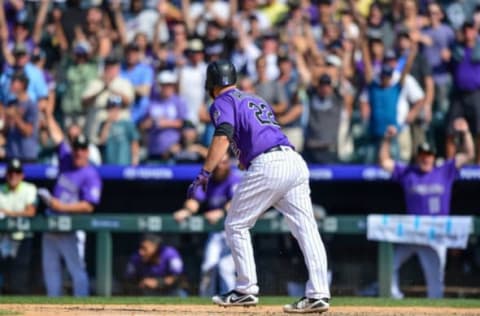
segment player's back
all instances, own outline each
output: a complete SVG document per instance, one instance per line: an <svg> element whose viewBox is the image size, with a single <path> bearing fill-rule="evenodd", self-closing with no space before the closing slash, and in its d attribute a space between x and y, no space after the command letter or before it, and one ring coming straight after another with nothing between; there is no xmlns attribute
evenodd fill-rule
<svg viewBox="0 0 480 316"><path fill-rule="evenodd" d="M212 120L217 127L223 123L227 123L233 126L234 130L232 142L232 148L242 164L247 167L254 158L271 148L280 145L291 146L287 138L281 130L279 125L276 121L271 107L266 101L259 97L236 89L231 89L223 93L217 97L211 109Z"/></svg>

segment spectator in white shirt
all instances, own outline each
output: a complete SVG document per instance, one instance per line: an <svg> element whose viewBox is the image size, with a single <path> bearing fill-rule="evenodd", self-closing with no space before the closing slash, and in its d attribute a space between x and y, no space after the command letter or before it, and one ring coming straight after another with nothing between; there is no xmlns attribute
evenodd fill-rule
<svg viewBox="0 0 480 316"><path fill-rule="evenodd" d="M0 235L0 269L5 280L4 287L5 292L13 294L30 294L29 279L30 264L32 256L33 247L32 235L21 232L5 233ZM24 177L22 162L18 159L14 158L7 163L6 183L0 186L0 215L10 217L33 217L36 213L36 201L37 189L34 184L23 181Z"/></svg>

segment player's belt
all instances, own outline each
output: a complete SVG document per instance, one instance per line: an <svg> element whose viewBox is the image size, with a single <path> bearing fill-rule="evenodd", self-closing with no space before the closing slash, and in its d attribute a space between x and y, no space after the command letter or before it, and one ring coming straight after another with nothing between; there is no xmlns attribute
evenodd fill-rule
<svg viewBox="0 0 480 316"><path fill-rule="evenodd" d="M283 151L288 148L291 149L289 146L284 146L278 145L276 146L275 146L265 151L264 153L268 153L272 152Z"/></svg>

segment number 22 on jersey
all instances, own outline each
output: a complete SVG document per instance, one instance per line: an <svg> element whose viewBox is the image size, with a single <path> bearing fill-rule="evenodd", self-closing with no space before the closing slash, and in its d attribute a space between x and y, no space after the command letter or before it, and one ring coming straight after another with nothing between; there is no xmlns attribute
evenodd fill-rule
<svg viewBox="0 0 480 316"><path fill-rule="evenodd" d="M276 121L273 113L270 108L266 105L262 103L261 104L257 104L253 102L249 101L248 106L249 108L255 111L255 115L258 122L263 125L269 125L280 126Z"/></svg>

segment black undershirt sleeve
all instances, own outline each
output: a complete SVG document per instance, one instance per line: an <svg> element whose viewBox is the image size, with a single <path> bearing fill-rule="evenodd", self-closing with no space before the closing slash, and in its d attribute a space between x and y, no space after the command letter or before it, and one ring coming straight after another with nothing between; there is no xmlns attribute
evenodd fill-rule
<svg viewBox="0 0 480 316"><path fill-rule="evenodd" d="M227 137L230 141L233 137L233 134L234 130L232 125L227 123L223 123L219 125L215 130L214 136L227 136Z"/></svg>

